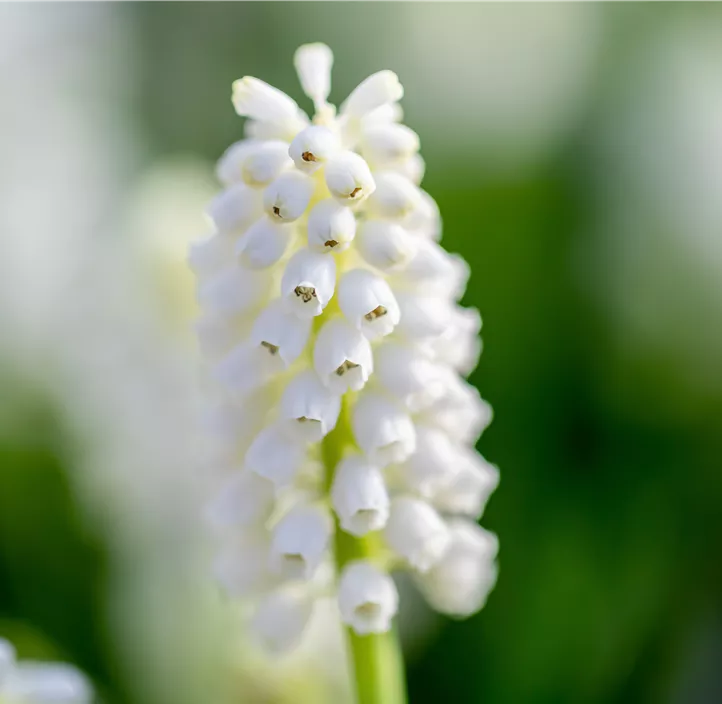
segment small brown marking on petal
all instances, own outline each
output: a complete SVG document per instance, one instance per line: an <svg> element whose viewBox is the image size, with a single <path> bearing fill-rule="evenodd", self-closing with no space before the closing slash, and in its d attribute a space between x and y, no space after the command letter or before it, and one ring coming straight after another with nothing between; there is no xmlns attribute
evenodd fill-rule
<svg viewBox="0 0 722 704"><path fill-rule="evenodd" d="M387 314L387 310L384 306L380 305L365 315L364 318L368 321L372 321Z"/></svg>

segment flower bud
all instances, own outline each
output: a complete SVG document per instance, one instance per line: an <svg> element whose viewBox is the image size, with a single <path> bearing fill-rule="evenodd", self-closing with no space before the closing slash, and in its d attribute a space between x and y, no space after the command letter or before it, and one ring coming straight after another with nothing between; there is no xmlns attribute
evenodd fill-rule
<svg viewBox="0 0 722 704"><path fill-rule="evenodd" d="M375 339L390 334L399 322L400 318L399 306L394 295L385 280L369 271L362 269L354 269L344 274L339 283L338 297L339 305L344 315L350 323L363 332L368 339Z"/></svg>
<svg viewBox="0 0 722 704"><path fill-rule="evenodd" d="M436 491L445 481L449 481L449 476L454 472L457 455L456 449L444 433L432 427L426 426L417 426L417 435L416 450L407 460L399 470L407 488L428 499L433 497Z"/></svg>
<svg viewBox="0 0 722 704"><path fill-rule="evenodd" d="M333 55L328 46L320 43L311 43L299 47L294 56L294 64L300 80L304 93L313 100L317 108L326 101L330 92L330 84L331 70L333 63Z"/></svg>
<svg viewBox="0 0 722 704"><path fill-rule="evenodd" d="M262 200L257 192L242 184L234 184L215 197L207 207L207 213L219 231L225 234L241 234L262 215Z"/></svg>
<svg viewBox="0 0 722 704"><path fill-rule="evenodd" d="M307 174L313 173L326 163L331 157L339 151L340 147L339 139L332 131L325 127L316 125L311 125L297 135L291 143L288 149L288 154L298 169Z"/></svg>
<svg viewBox="0 0 722 704"><path fill-rule="evenodd" d="M287 311L282 301L278 299L266 307L256 319L250 333L251 340L254 345L262 347L269 356L283 362L278 367L279 371L283 366L287 367L291 364L301 355L309 338L312 322L310 318L298 318Z"/></svg>
<svg viewBox="0 0 722 704"><path fill-rule="evenodd" d="M359 456L350 456L340 462L335 469L331 495L332 505L339 519L342 529L355 536L360 537L370 532L382 529L386 524L389 513L389 499L384 480L380 469Z"/></svg>
<svg viewBox="0 0 722 704"><path fill-rule="evenodd" d="M403 176L416 186L420 185L425 174L426 165L424 159L417 153L411 156L403 162L394 165L391 169ZM422 200L424 193L422 192Z"/></svg>
<svg viewBox="0 0 722 704"><path fill-rule="evenodd" d="M242 167L245 160L251 152L258 144L257 140L249 139L244 139L233 144L225 151L219 160L216 167L216 177L223 185L227 187L243 181Z"/></svg>
<svg viewBox="0 0 722 704"><path fill-rule="evenodd" d="M299 374L287 384L281 399L281 418L287 421L288 427L292 435L301 441L310 442L318 442L335 427L339 416L341 403L340 396L330 391L327 387L323 385L317 374L312 370L306 370Z"/></svg>
<svg viewBox="0 0 722 704"><path fill-rule="evenodd" d="M427 571L441 559L448 547L450 538L448 529L435 510L428 504L421 500L406 496L398 496L392 502L389 518L384 533L388 545L413 568L422 573Z"/></svg>
<svg viewBox="0 0 722 704"><path fill-rule="evenodd" d="M425 408L445 394L445 376L440 372L439 368L424 355L413 347L400 344L396 342L386 341L375 349L375 366L376 378L383 388L404 403L410 411L415 412Z"/></svg>
<svg viewBox="0 0 722 704"><path fill-rule="evenodd" d="M425 190L417 189L418 199L413 210L407 217L404 222L405 227L414 234L424 238L431 239L438 242L441 237L441 229L442 223L438 206L433 198Z"/></svg>
<svg viewBox="0 0 722 704"><path fill-rule="evenodd" d="M331 518L323 508L313 505L300 504L293 507L278 523L273 530L270 557L271 569L288 579L299 580L310 580L321 563L328 547L333 528Z"/></svg>
<svg viewBox="0 0 722 704"><path fill-rule="evenodd" d="M344 205L352 205L361 201L370 196L376 188L375 181L367 164L363 158L354 152L346 151L337 154L331 157L326 164L325 173L326 184L332 196Z"/></svg>
<svg viewBox="0 0 722 704"><path fill-rule="evenodd" d="M248 117L254 120L278 123L290 120L299 122L301 112L296 102L283 92L254 77L246 76L234 82L232 88L232 102L237 113L243 117Z"/></svg>
<svg viewBox="0 0 722 704"><path fill-rule="evenodd" d="M442 512L463 515L476 520L480 519L490 495L497 488L499 481L499 470L474 451L460 448L457 452L457 458L452 468L437 484L432 499L436 508Z"/></svg>
<svg viewBox="0 0 722 704"><path fill-rule="evenodd" d="M270 652L277 655L290 651L297 647L312 616L314 603L311 597L301 585L283 585L267 595L259 602L250 625L251 631L260 642L262 646Z"/></svg>
<svg viewBox="0 0 722 704"><path fill-rule="evenodd" d="M378 168L388 167L405 161L412 157L419 149L420 144L418 135L412 130L404 125L393 123L377 124L366 127L362 132L361 147L364 157Z"/></svg>
<svg viewBox="0 0 722 704"><path fill-rule="evenodd" d="M349 390L358 391L364 386L373 370L373 356L369 342L361 333L344 320L336 318L325 323L317 335L313 353L315 370L323 383L334 393L342 394Z"/></svg>
<svg viewBox="0 0 722 704"><path fill-rule="evenodd" d="M288 146L286 142L279 140L258 141L253 148L249 149L248 153L241 166L241 174L244 182L249 186L256 188L264 188L273 181L286 169L292 166L288 153Z"/></svg>
<svg viewBox="0 0 722 704"><path fill-rule="evenodd" d="M436 282L440 284L437 288L441 294L452 294L456 292L457 284L457 276L461 273L454 258L433 241L417 237L414 256L410 258L400 277L408 286L422 289L428 289L429 285Z"/></svg>
<svg viewBox="0 0 722 704"><path fill-rule="evenodd" d="M487 402L481 398L476 388L460 379L454 373L447 373L443 377L447 392L424 410L420 418L424 422L437 426L445 432L454 440L461 443L474 443L491 422L493 418L493 410Z"/></svg>
<svg viewBox="0 0 722 704"><path fill-rule="evenodd" d="M313 194L314 188L313 180L299 171L287 171L276 178L266 189L263 196L263 206L269 216L278 220L286 222L294 221L304 214Z"/></svg>
<svg viewBox="0 0 722 704"><path fill-rule="evenodd" d="M382 572L365 559L348 563L344 568L339 581L339 591L338 600L342 621L353 629L360 636L375 633L382 633L390 631L392 620L398 609L398 592L394 583L390 576Z"/></svg>
<svg viewBox="0 0 722 704"><path fill-rule="evenodd" d="M369 201L369 210L376 217L401 220L411 214L419 205L421 201L419 189L405 177L392 171L384 171L376 175L376 188Z"/></svg>
<svg viewBox="0 0 722 704"><path fill-rule="evenodd" d="M365 453L370 461L382 467L403 462L414 452L416 445L416 436L414 426L409 416L402 411L393 403L376 393L366 391L357 401L352 412L352 428L357 444Z"/></svg>
<svg viewBox="0 0 722 704"><path fill-rule="evenodd" d="M273 221L267 217L262 217L248 229L246 233L240 237L236 244L235 253L243 267L252 270L268 268L280 260L287 248L292 234L289 226Z"/></svg>
<svg viewBox="0 0 722 704"><path fill-rule="evenodd" d="M356 220L351 210L332 199L325 199L315 205L309 214L307 229L308 247L314 251L323 253L330 252L338 253L347 250L356 233Z"/></svg>
<svg viewBox="0 0 722 704"><path fill-rule="evenodd" d="M320 315L333 295L335 286L336 270L334 258L305 249L295 253L288 262L282 278L281 291L289 311L298 316L308 318Z"/></svg>
<svg viewBox="0 0 722 704"><path fill-rule="evenodd" d="M362 117L373 110L385 104L397 102L403 97L403 88L394 72L387 70L383 70L371 75L355 88L341 107L341 113L354 117Z"/></svg>
<svg viewBox="0 0 722 704"><path fill-rule="evenodd" d="M452 316L452 306L446 301L436 296L422 295L397 290L395 296L399 312L399 320L397 331L401 336L411 341L431 340L444 334L451 324Z"/></svg>
<svg viewBox="0 0 722 704"><path fill-rule="evenodd" d="M306 448L296 440L289 438L280 424L276 423L265 428L256 437L249 448L245 456L245 464L248 469L269 480L279 487L289 485L300 469L306 457Z"/></svg>
<svg viewBox="0 0 722 704"><path fill-rule="evenodd" d="M441 559L424 574L417 576L417 582L432 607L441 612L455 617L466 617L480 609L484 604L489 593L496 582L497 570L494 560L498 550L498 542L495 535L468 521L456 520L449 524L449 546Z"/></svg>
<svg viewBox="0 0 722 704"><path fill-rule="evenodd" d="M361 255L368 264L384 272L390 272L404 268L412 258L416 250L416 244L411 236L399 225L390 221L380 220L367 220L359 228L357 239L357 246Z"/></svg>

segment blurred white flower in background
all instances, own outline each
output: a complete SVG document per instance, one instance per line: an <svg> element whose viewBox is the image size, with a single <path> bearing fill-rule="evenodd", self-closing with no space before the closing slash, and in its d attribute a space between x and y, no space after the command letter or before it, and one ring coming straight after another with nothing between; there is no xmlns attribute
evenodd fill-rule
<svg viewBox="0 0 722 704"><path fill-rule="evenodd" d="M285 667L286 678L274 680L263 662L249 652L218 596L207 589L200 536L193 479L198 450L193 432L197 411L197 384L194 377L195 346L188 333L194 307L192 286L185 261L189 239L205 229L202 212L212 184L212 169L191 159L171 159L137 174L141 141L128 111L134 71L132 30L118 7L37 8L17 5L0 7L0 90L4 97L0 120L0 280L0 370L49 395L61 413L67 440L67 463L90 523L110 542L111 558L109 581L112 635L135 700L142 702L172 701L195 704L206 696L221 701L283 700L307 685L315 672L314 701L324 701L326 682L337 678L322 612L314 628L313 652L302 653Z"/></svg>
<svg viewBox="0 0 722 704"><path fill-rule="evenodd" d="M398 54L397 71L403 72L407 95L405 104L421 134L444 135L427 141L427 159L436 164L446 158L458 158L467 164L474 153L486 160L493 169L524 169L552 153L579 123L584 114L597 70L604 25L600 8L590 3L554 5L526 5L521 13L515 4L466 4L451 15L444 3L409 5L396 4L399 19L403 18L403 51ZM396 45L400 34L392 31L387 39ZM385 57L383 44L379 49L383 61Z"/></svg>
<svg viewBox="0 0 722 704"><path fill-rule="evenodd" d="M18 661L13 646L0 636L0 703L5 704L92 704L92 689L86 677L74 667L66 664L26 660Z"/></svg>
<svg viewBox="0 0 722 704"><path fill-rule="evenodd" d="M697 390L696 398L703 398L722 386L722 337L719 332L722 307L722 81L722 30L718 25L687 17L684 22L662 23L635 42L631 57L623 59L633 68L606 94L592 146L598 213L595 238L582 243L580 262L585 262L581 274L616 325L615 341L619 349L634 359L663 355L675 379ZM644 413L685 414L688 409L669 407L660 388L660 403L646 406Z"/></svg>

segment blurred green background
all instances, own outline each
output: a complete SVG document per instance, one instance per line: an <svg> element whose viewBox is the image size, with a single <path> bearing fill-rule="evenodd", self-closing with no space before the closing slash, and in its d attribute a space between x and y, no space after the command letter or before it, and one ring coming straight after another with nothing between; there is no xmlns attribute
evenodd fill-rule
<svg viewBox="0 0 722 704"><path fill-rule="evenodd" d="M495 408L495 419L478 448L501 468L502 480L482 522L501 537L500 579L483 613L461 624L436 618L416 606L404 615L410 701L501 704L656 703L704 704L722 701L722 10L719 5L333 4L269 3L0 5L0 634L13 640L22 655L70 660L87 672L108 704L341 702L324 660L323 638L302 665L261 666L247 650L216 594L206 590L203 541L196 536L192 485L184 478L194 465L184 440L195 406L188 278L183 268L183 249L203 227L200 211L213 190L212 163L243 131L229 101L231 81L253 74L302 99L290 59L297 44L326 41L336 54L332 100L338 103L367 74L383 68L395 69L406 89L405 122L420 133L427 170L424 186L438 201L444 220L444 245L468 259L473 274L464 301L482 310L485 352L471 379Z"/></svg>

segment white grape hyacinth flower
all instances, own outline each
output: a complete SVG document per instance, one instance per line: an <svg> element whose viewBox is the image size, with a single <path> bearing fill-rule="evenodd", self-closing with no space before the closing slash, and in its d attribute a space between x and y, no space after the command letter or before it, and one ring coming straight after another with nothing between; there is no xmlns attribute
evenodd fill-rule
<svg viewBox="0 0 722 704"><path fill-rule="evenodd" d="M0 637L0 702L10 704L91 704L93 697L92 689L88 680L78 669L68 664L36 661L18 661L13 646L7 641Z"/></svg>
<svg viewBox="0 0 722 704"><path fill-rule="evenodd" d="M251 628L268 648L279 653L294 647L301 639L316 600L335 593L342 621L360 636L389 631L400 601L390 571L408 569L433 608L458 617L480 609L495 578L496 538L474 525L498 481L498 470L475 452L474 444L491 419L491 409L462 377L474 367L481 347L479 314L458 304L470 272L464 261L440 247L441 219L435 201L419 187L425 169L418 134L400 123L403 89L394 72L381 71L364 80L338 108L329 103L333 55L324 44L308 44L297 50L294 61L303 90L313 103L315 113L309 118L292 98L256 78L244 77L233 85L233 106L245 122L245 138L232 145L219 160L217 175L225 189L206 210L215 231L191 251L190 262L197 276L201 317L196 329L214 397L216 450L207 452L212 478L206 517L220 543L213 569L228 595L257 600Z"/></svg>

